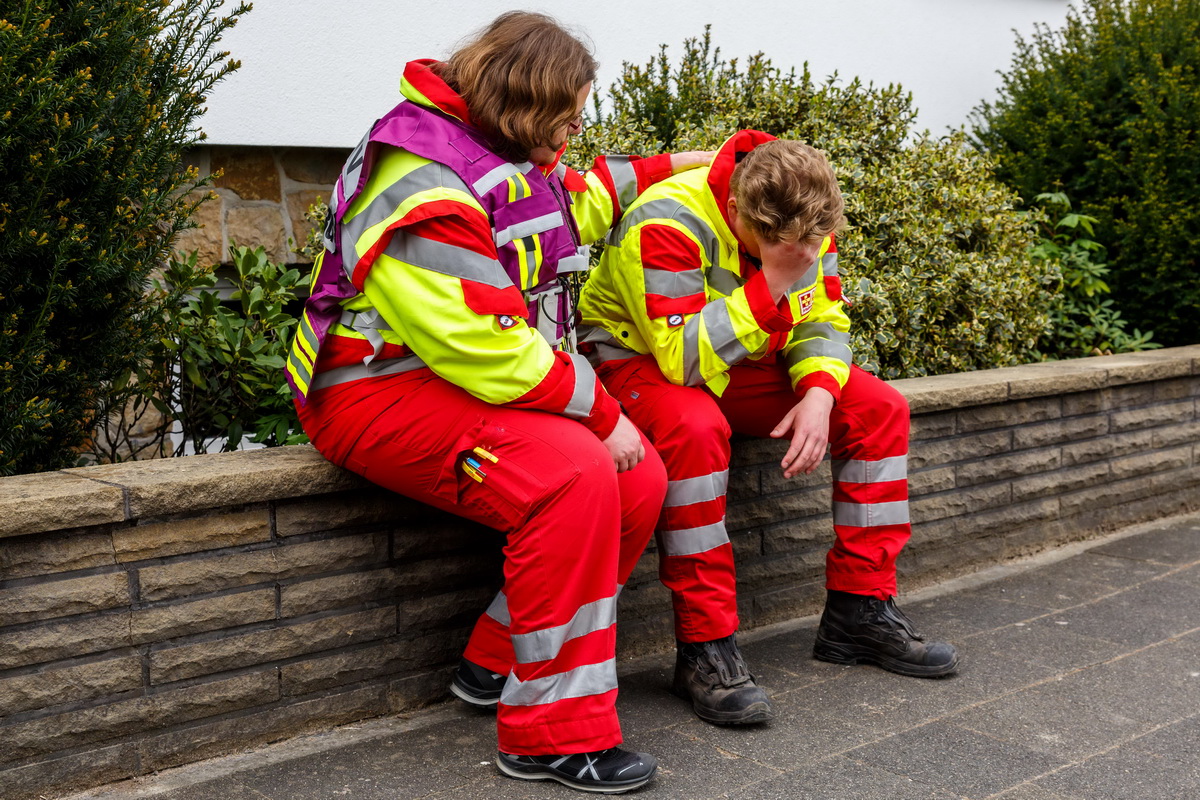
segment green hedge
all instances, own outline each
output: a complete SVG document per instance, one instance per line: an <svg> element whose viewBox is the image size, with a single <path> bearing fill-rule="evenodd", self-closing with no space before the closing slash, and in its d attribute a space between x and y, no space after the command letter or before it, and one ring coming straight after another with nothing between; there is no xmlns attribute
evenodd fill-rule
<svg viewBox="0 0 1200 800"><path fill-rule="evenodd" d="M187 225L197 203L186 192L207 182L183 163L182 153L202 137L195 125L211 85L237 66L213 50L216 40L248 6L240 5L227 16L215 17L220 0L108 0L94 4L29 0L4 4L0 28L0 475L73 465L107 393L123 383L155 333L155 320L146 319L142 300L152 269L166 261L173 236Z"/></svg>
<svg viewBox="0 0 1200 800"><path fill-rule="evenodd" d="M909 95L896 86L876 87L856 81L815 83L809 72L782 72L760 53L742 63L723 59L706 34L686 41L678 66L669 61L666 47L646 65L627 65L604 99L598 96L585 130L567 155L581 165L600 153L654 154L658 152L714 148L737 129L754 128L785 138L803 140L826 151L840 179L850 226L839 241L840 267L851 314L856 362L888 379L1004 366L1038 359L1037 342L1049 329L1052 291L1059 281L1056 262L1032 259L1029 252L1036 238L1036 220L1015 211L1016 195L993 177L989 159L973 150L962 132L937 139L914 129L916 114Z"/></svg>
<svg viewBox="0 0 1200 800"><path fill-rule="evenodd" d="M979 107L975 121L977 143L998 161L998 175L1030 202L1042 192L1059 191L1071 198L1080 213L1096 218L1096 239L1107 249L1113 303L1134 326L1153 329L1155 340L1169 346L1200 342L1200 136L1200 0L1085 0L1068 13L1063 29L1038 28L1029 40L1018 39L1017 52L996 101Z"/></svg>

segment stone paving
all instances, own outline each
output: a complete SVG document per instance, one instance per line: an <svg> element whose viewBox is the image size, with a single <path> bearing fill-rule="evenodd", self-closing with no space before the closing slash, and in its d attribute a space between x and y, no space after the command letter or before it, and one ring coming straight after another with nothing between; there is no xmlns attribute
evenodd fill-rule
<svg viewBox="0 0 1200 800"><path fill-rule="evenodd" d="M624 665L619 704L627 745L654 753L662 764L655 782L629 796L667 798L887 800L1195 800L1200 797L1200 515L1140 527L923 591L900 602L922 629L957 643L964 658L959 675L935 681L899 677L874 668L829 666L810 657L817 619L807 618L751 633L742 639L747 661L774 698L778 717L768 725L744 729L716 728L694 719L686 705L666 692L671 658L660 654ZM500 776L493 764L495 735L491 717L453 702L403 718L377 720L72 796L72 800L121 800L150 797L166 800L280 800L434 798L438 800L584 797L557 784L517 781Z"/></svg>

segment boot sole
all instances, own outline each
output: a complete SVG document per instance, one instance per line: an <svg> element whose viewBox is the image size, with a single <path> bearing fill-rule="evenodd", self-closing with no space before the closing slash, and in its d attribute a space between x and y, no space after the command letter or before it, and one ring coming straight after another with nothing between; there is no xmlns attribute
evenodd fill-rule
<svg viewBox="0 0 1200 800"><path fill-rule="evenodd" d="M751 704L748 708L738 712L714 712L704 709L692 699L686 688L672 687L672 693L692 704L692 708L697 717L704 721L714 725L731 726L748 725L762 723L771 720L774 716L773 710L769 704L760 702Z"/></svg>
<svg viewBox="0 0 1200 800"><path fill-rule="evenodd" d="M502 773L512 778L524 780L552 780L574 789L587 792L609 794L617 794L627 792L643 786L652 780L657 770L657 766L646 776L627 783L597 784L582 783L552 770L548 767L527 772L510 766L497 756L495 763Z"/></svg>
<svg viewBox="0 0 1200 800"><path fill-rule="evenodd" d="M849 645L838 645L818 639L814 647L813 656L818 660L841 665L871 664L894 673L910 677L935 678L946 677L957 671L959 660L957 656L949 664L928 666L911 664L880 655L866 648Z"/></svg>
<svg viewBox="0 0 1200 800"><path fill-rule="evenodd" d="M461 700L469 704L478 708L489 709L495 709L498 704L499 697L492 698L480 697L472 695L462 688L457 683L452 682L450 688L451 692Z"/></svg>

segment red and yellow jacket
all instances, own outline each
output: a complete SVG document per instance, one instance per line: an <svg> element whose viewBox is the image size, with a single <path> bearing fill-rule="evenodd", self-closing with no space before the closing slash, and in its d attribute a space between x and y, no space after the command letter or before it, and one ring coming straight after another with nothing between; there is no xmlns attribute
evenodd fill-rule
<svg viewBox="0 0 1200 800"><path fill-rule="evenodd" d="M433 372L489 403L565 414L579 420L602 439L616 424L620 408L594 378L585 360L556 350L513 309L494 309L478 298L496 296L495 290L466 278L465 274L501 274L493 225L481 205L452 170L399 148L387 147L380 152L362 190L342 218L342 246L355 262L353 282L360 293L342 302L342 322L331 328L314 359L312 389L342 381L340 375L355 375L366 359L399 359L414 355ZM584 176L561 166L544 168L549 180L561 180L574 201L571 210L582 245L603 238L636 193L670 174L670 156L647 158L601 157ZM408 101L438 110L470 125L470 117L464 101L436 75L436 61L416 61L406 67L400 91ZM537 233L522 245L520 294L532 289L542 260ZM507 178L511 202L527 196L531 189L520 173ZM296 346L303 346L303 324Z"/></svg>
<svg viewBox="0 0 1200 800"><path fill-rule="evenodd" d="M666 378L679 385L706 385L719 396L728 383L727 369L745 359L782 358L798 396L814 385L829 390L837 400L850 372L849 322L843 308L835 242L827 236L813 266L778 305L773 303L764 276L741 248L726 216L730 177L739 155L774 137L755 131L742 131L730 138L719 151L710 167L688 171L651 187L630 206L611 236L603 257L585 285L580 303L583 324L595 328L586 338L596 346L595 361L621 356L621 351L653 355Z"/></svg>

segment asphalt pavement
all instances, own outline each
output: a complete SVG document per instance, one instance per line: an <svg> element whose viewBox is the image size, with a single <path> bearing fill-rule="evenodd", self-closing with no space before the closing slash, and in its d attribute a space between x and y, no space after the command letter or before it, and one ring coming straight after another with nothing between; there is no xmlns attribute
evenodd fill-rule
<svg viewBox="0 0 1200 800"><path fill-rule="evenodd" d="M667 692L673 655L661 654L623 663L619 702L626 746L654 753L661 765L654 783L627 796L639 798L873 800L1197 800L1200 796L1200 515L1169 519L1077 544L901 597L899 604L929 636L954 641L963 657L958 675L933 681L902 677L869 666L839 667L810 658L817 618L803 618L740 636L747 662L773 698L777 717L767 725L721 729L696 720L685 703ZM319 800L577 798L586 796L551 782L532 783L503 777L493 764L496 746L493 717L454 701L410 714L367 722L74 795L70 800Z"/></svg>

